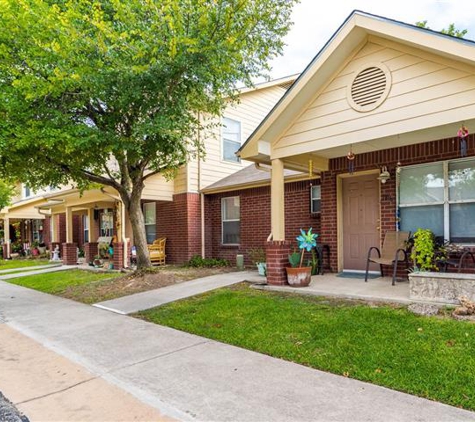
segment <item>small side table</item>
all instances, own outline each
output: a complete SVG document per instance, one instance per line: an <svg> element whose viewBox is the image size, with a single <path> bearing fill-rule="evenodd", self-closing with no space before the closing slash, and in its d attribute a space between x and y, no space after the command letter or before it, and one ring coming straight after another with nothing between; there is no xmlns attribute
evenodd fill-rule
<svg viewBox="0 0 475 422"><path fill-rule="evenodd" d="M324 275L324 271L325 267L328 271L331 271L330 256L330 248L328 244L317 244L316 249L319 261L318 270L317 274ZM325 254L326 256L326 261L325 258Z"/></svg>
<svg viewBox="0 0 475 422"><path fill-rule="evenodd" d="M449 258L441 263L441 268L443 272L447 272L448 268L453 266L459 274L463 268L462 266L465 260L470 257L473 263L475 269L475 256L472 250L464 249L459 252L451 253Z"/></svg>

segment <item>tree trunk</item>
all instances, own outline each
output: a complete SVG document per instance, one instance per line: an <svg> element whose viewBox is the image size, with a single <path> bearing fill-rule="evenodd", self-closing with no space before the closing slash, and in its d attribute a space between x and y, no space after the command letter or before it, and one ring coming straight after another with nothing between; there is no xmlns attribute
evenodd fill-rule
<svg viewBox="0 0 475 422"><path fill-rule="evenodd" d="M136 247L137 259L137 269L151 267L151 262L147 244L144 221L144 218L141 206L141 194L143 189L139 187L134 186L132 193L128 195L121 193L121 197L125 205L128 212L132 229L134 245Z"/></svg>

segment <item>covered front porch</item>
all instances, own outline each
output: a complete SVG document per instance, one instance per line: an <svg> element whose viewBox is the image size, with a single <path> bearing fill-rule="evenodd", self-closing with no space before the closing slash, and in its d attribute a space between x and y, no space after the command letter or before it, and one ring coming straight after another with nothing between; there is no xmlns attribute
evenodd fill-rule
<svg viewBox="0 0 475 422"><path fill-rule="evenodd" d="M413 233L418 228L427 228L443 239L469 247L475 245L475 223L472 217L475 209L475 114L474 90L475 50L473 43L422 30L412 25L374 18L361 12L354 12L336 33L239 151L241 158L271 165L271 235L267 250L267 279L270 284L286 285L285 268L288 264L288 254L295 244L294 238L285 237L284 168L308 172L310 178L320 176L321 201L319 242L328 246L331 252L331 268L335 272L364 270L369 247L380 247L386 233L399 230Z"/></svg>
<svg viewBox="0 0 475 422"><path fill-rule="evenodd" d="M369 301L408 304L416 302L410 299L409 281L401 281L392 286L390 277L384 277L372 278L365 282L363 278L353 278L350 276L341 276L335 273L322 275L312 276L311 284L307 287L299 287L268 285L257 285L254 287L266 290L292 292L305 295L310 295Z"/></svg>
<svg viewBox="0 0 475 422"><path fill-rule="evenodd" d="M50 251L56 250L60 252L60 258L65 265L76 265L78 257L78 251L83 254L86 262L91 262L98 258L107 258L116 270L128 266L130 257L130 235L131 231L123 204L117 195L104 189L89 190L82 193L75 189L66 191L60 192L45 197L46 201L37 207L39 211L48 215L50 222ZM113 253L108 253L111 246Z"/></svg>

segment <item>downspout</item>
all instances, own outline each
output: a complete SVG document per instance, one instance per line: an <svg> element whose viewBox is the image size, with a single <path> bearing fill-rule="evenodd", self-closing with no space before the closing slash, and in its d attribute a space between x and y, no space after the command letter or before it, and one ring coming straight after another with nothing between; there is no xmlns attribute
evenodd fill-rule
<svg viewBox="0 0 475 422"><path fill-rule="evenodd" d="M254 164L256 169L262 171L264 171L270 173L272 172L272 169L268 167L262 167L260 163L256 162ZM273 237L273 236L272 232L268 234L267 241L268 242L272 241Z"/></svg>
<svg viewBox="0 0 475 422"><path fill-rule="evenodd" d="M204 216L205 210L205 206L204 195L201 191L201 157L199 152L198 154L198 164L197 168L198 176L198 191L200 194L200 215L201 223L200 221L201 227L201 257L205 259L205 214ZM201 148L201 131L199 127L197 136L198 138L198 144ZM201 122L201 116L198 112L198 121Z"/></svg>

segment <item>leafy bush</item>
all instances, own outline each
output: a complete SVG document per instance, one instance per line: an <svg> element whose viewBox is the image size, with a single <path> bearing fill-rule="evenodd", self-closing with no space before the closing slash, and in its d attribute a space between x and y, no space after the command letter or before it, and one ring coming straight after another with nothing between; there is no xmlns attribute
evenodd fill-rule
<svg viewBox="0 0 475 422"><path fill-rule="evenodd" d="M194 255L186 264L187 267L201 268L224 267L230 266L230 262L224 259L214 258L203 258L199 255Z"/></svg>

